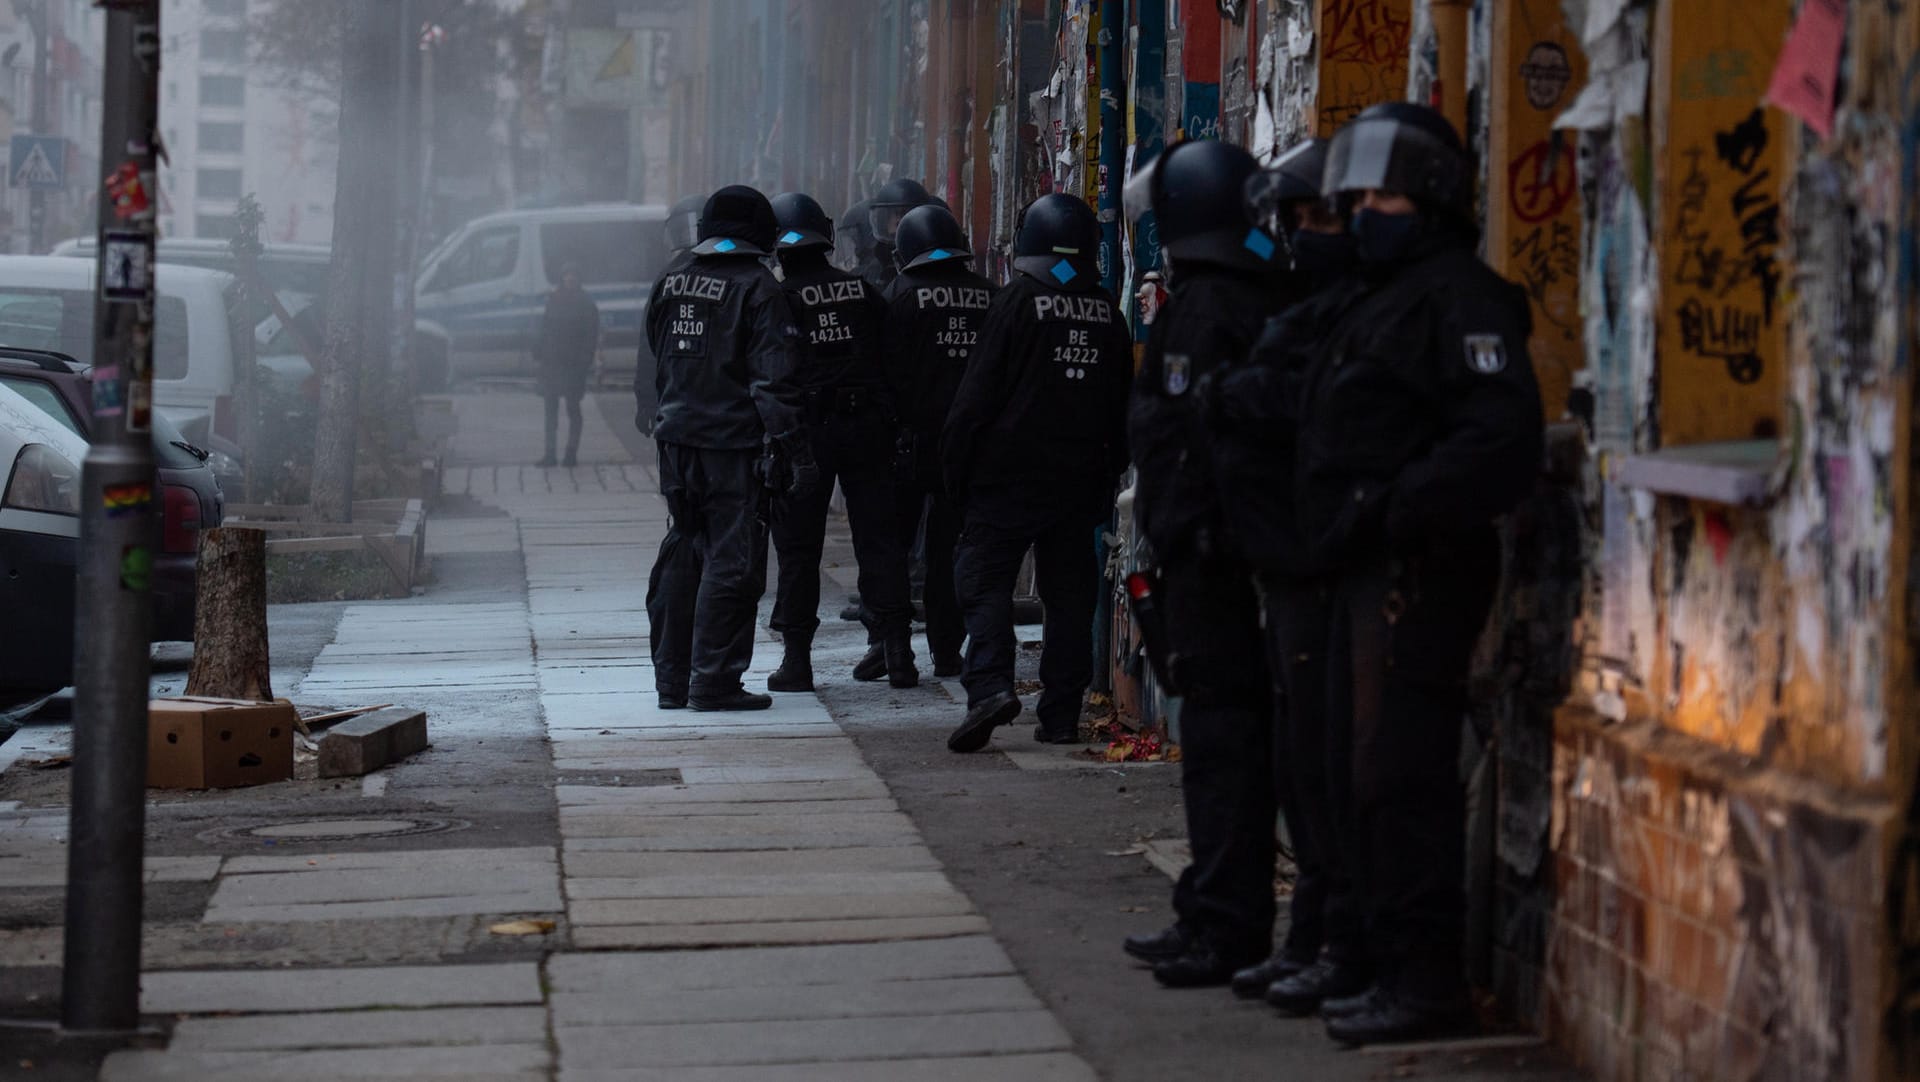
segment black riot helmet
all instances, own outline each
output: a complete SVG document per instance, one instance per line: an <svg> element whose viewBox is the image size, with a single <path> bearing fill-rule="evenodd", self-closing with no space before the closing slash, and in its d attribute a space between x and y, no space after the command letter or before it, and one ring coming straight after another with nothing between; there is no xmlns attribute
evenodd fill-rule
<svg viewBox="0 0 1920 1082"><path fill-rule="evenodd" d="M671 208L665 222L665 241L670 251L676 256L694 248L699 242L699 221L707 198L700 196L689 196L678 201Z"/></svg>
<svg viewBox="0 0 1920 1082"><path fill-rule="evenodd" d="M1294 228L1286 212L1290 206L1302 203L1318 203L1324 199L1322 187L1329 145L1325 139L1309 139L1284 152L1271 166L1248 179L1243 189L1246 211L1251 219L1262 224L1274 236L1283 236Z"/></svg>
<svg viewBox="0 0 1920 1082"><path fill-rule="evenodd" d="M1020 215L1014 242L1013 268L1051 287L1073 290L1091 289L1099 283L1098 254L1101 237L1098 219L1085 201L1073 196L1058 193L1040 197L1026 207Z"/></svg>
<svg viewBox="0 0 1920 1082"><path fill-rule="evenodd" d="M693 249L696 255L716 254L766 256L774 250L778 227L772 207L766 197L756 189L741 184L721 188L706 201L700 220L700 243Z"/></svg>
<svg viewBox="0 0 1920 1082"><path fill-rule="evenodd" d="M895 259L899 269L906 270L954 259L964 260L972 257L967 236L951 212L937 205L930 204L910 210L902 219L897 231Z"/></svg>
<svg viewBox="0 0 1920 1082"><path fill-rule="evenodd" d="M1250 222L1243 206L1246 181L1260 173L1258 163L1246 149L1215 139L1179 142L1138 171L1129 183L1123 200L1130 216L1135 222L1150 209L1155 217L1161 247L1174 263L1203 263L1254 271L1285 269L1279 238L1258 222Z"/></svg>
<svg viewBox="0 0 1920 1082"><path fill-rule="evenodd" d="M870 227L878 244L892 245L900 221L908 211L933 202L933 197L918 181L902 178L889 181L870 200Z"/></svg>
<svg viewBox="0 0 1920 1082"><path fill-rule="evenodd" d="M789 192L774 197L771 204L779 229L776 243L780 251L827 248L834 247L834 224L817 201L805 194Z"/></svg>
<svg viewBox="0 0 1920 1082"><path fill-rule="evenodd" d="M1464 219L1472 219L1472 172L1462 139L1442 114L1432 108L1409 102L1388 102L1368 108L1335 135L1329 150L1322 190L1341 197L1373 188L1406 196L1423 209L1443 211Z"/></svg>
<svg viewBox="0 0 1920 1082"><path fill-rule="evenodd" d="M869 203L864 200L851 205L835 223L834 248L831 262L843 271L855 272L872 256L874 245L869 219Z"/></svg>

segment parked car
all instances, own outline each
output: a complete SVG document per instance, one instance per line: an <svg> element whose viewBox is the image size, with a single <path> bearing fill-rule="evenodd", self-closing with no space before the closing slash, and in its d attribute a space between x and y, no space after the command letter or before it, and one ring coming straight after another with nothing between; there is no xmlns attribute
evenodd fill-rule
<svg viewBox="0 0 1920 1082"><path fill-rule="evenodd" d="M8 615L0 624L0 692L33 694L57 690L71 683L74 641L75 577L79 532L81 466L88 446L82 437L15 392L0 385L0 531L0 611Z"/></svg>
<svg viewBox="0 0 1920 1082"><path fill-rule="evenodd" d="M240 289L231 275L197 268L163 265L157 268L158 299L155 306L154 403L195 443L205 447L215 437L237 443L239 425L234 400L235 377L251 359L252 322L246 320ZM91 365L95 313L94 262L80 258L41 256L0 256L0 343L19 348L55 351Z"/></svg>
<svg viewBox="0 0 1920 1082"><path fill-rule="evenodd" d="M320 245L267 243L257 261L260 271L274 290L316 295L326 291L331 262L330 248ZM189 266L232 274L238 269L228 241L194 238L164 238L156 243L156 262L162 265ZM97 251L97 238L84 237L65 241L52 248L52 255L94 258Z"/></svg>
<svg viewBox="0 0 1920 1082"><path fill-rule="evenodd" d="M152 636L155 641L190 641L193 637L197 591L196 573L198 530L221 526L226 505L221 486L209 463L210 453L191 443L163 413L154 414L152 434L162 512L161 545L155 557L153 580L155 610ZM56 353L0 347L0 387L8 388L86 440L91 434L91 371L72 358Z"/></svg>
<svg viewBox="0 0 1920 1082"><path fill-rule="evenodd" d="M624 204L602 204L577 207L511 211L480 218L455 231L425 258L417 281L416 314L421 326L451 342L450 369L453 375L525 375L533 373L533 347L547 298L569 264L577 268L584 286L601 310L603 332L601 371L631 373L636 364L648 292L666 262L665 207Z"/></svg>

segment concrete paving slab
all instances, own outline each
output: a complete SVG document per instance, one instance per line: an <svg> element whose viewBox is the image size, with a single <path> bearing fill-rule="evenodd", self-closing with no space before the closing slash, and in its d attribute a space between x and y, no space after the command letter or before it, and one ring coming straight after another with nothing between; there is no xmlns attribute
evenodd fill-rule
<svg viewBox="0 0 1920 1082"><path fill-rule="evenodd" d="M548 1011L539 1007L483 1007L442 1009L346 1011L220 1018L194 1018L180 1022L174 1029L168 1050L240 1051L277 1049L298 1050L423 1046L508 1044L543 1044L547 1041Z"/></svg>
<svg viewBox="0 0 1920 1082"><path fill-rule="evenodd" d="M553 992L599 992L645 990L661 993L683 990L861 984L951 978L1018 975L1012 962L998 943L986 935L896 943L782 947L725 951L673 951L642 954L597 953L559 953L548 959L547 978Z"/></svg>
<svg viewBox="0 0 1920 1082"><path fill-rule="evenodd" d="M713 738L754 737L769 741L806 739L841 736L843 731L829 723L761 725L717 725L701 728L660 725L629 726L622 723L575 727L549 722L548 737L553 742L588 740L603 738L625 742L623 746L641 742Z"/></svg>
<svg viewBox="0 0 1920 1082"><path fill-rule="evenodd" d="M891 847L788 852L717 853L587 853L568 856L566 872L570 878L633 878L683 876L707 877L805 875L852 873L939 871L939 862L923 847Z"/></svg>
<svg viewBox="0 0 1920 1082"><path fill-rule="evenodd" d="M279 1013L367 1008L537 1005L543 1003L539 967L532 962L445 966L147 972L141 975L141 1008L144 1013L179 1014L242 1013Z"/></svg>
<svg viewBox="0 0 1920 1082"><path fill-rule="evenodd" d="M495 1045L469 1047L332 1050L305 1052L270 1051L260 1052L115 1052L104 1063L101 1082L260 1082L267 1079L292 1082L342 1082L365 1079L444 1079L462 1082L525 1082L550 1078L552 1055L545 1044Z"/></svg>
<svg viewBox="0 0 1920 1082"><path fill-rule="evenodd" d="M668 1027L557 1027L555 1035L562 1064L569 1069L585 1069L807 1062L839 1063L851 1060L1061 1051L1071 1048L1071 1039L1049 1012L1036 1010L920 1017L826 1019L797 1021L694 1023Z"/></svg>
<svg viewBox="0 0 1920 1082"><path fill-rule="evenodd" d="M710 766L690 767L683 770L683 777L689 784L751 784L788 781L826 780L872 776L871 770L862 763L852 767L840 768L828 765L814 766L803 765L795 766L768 765L764 766Z"/></svg>
<svg viewBox="0 0 1920 1082"><path fill-rule="evenodd" d="M554 847L533 847L454 849L310 854L298 856L251 856L227 858L225 869L227 875L329 871L425 868L496 868L530 864L552 866L558 858Z"/></svg>
<svg viewBox="0 0 1920 1082"><path fill-rule="evenodd" d="M575 948L593 950L616 949L650 950L682 948L753 947L798 944L869 943L881 941L938 938L989 933L990 927L983 916L957 916L949 917L865 918L840 921L789 921L742 923L628 926L606 925L575 927L572 938Z"/></svg>
<svg viewBox="0 0 1920 1082"><path fill-rule="evenodd" d="M923 843L916 832L780 832L770 823L768 832L755 835L713 836L698 832L638 837L615 836L575 839L566 843L565 850L570 860L576 854L619 852L747 852L842 849L860 847L919 846Z"/></svg>
<svg viewBox="0 0 1920 1082"><path fill-rule="evenodd" d="M571 1027L598 1025L670 1025L701 1022L741 1022L1032 1010L1042 1006L1021 977L1007 976L762 988L754 987L675 991L667 994L632 988L623 992L555 993L550 1002L556 1024Z"/></svg>
<svg viewBox="0 0 1920 1082"><path fill-rule="evenodd" d="M67 879L67 853L64 840L41 839L25 847L9 840L7 853L0 853L0 889L19 888L45 889L64 886ZM221 857L216 856L200 857L148 857L143 863L145 883L192 882L210 882L218 875Z"/></svg>
<svg viewBox="0 0 1920 1082"><path fill-rule="evenodd" d="M706 802L695 806L664 808L646 806L563 805L560 812L563 832L572 837L617 836L606 833L629 823L696 823L704 819L771 816L786 818L799 816L892 814L898 812L898 805L889 798L845 800L746 802Z"/></svg>
<svg viewBox="0 0 1920 1082"><path fill-rule="evenodd" d="M430 867L368 870L348 869L320 872L233 875L221 879L208 906L212 909L405 899L458 899L462 896L524 894L553 898L555 904L541 908L558 908L557 869L551 866L512 865L496 867ZM612 854L595 857L601 860L653 855ZM493 908L464 910L468 912L497 912Z"/></svg>
<svg viewBox="0 0 1920 1082"><path fill-rule="evenodd" d="M556 797L561 807L602 805L819 801L859 799L891 799L890 791L876 776L864 778L823 781L783 782L727 785L716 784L637 788L618 788L562 785L556 786Z"/></svg>
<svg viewBox="0 0 1920 1082"><path fill-rule="evenodd" d="M932 1059L900 1059L847 1063L781 1063L745 1066L636 1068L618 1069L572 1069L563 1065L558 1077L563 1082L902 1082L1085 1082L1094 1082L1098 1075L1083 1060L1066 1052L1032 1055L1001 1055Z"/></svg>
<svg viewBox="0 0 1920 1082"><path fill-rule="evenodd" d="M896 811L858 813L826 812L807 816L804 824L791 824L780 809L770 809L758 816L692 814L665 816L619 816L566 814L562 816L562 830L569 844L596 838L668 838L684 836L696 838L753 837L773 832L840 833L918 836L911 819Z"/></svg>
<svg viewBox="0 0 1920 1082"><path fill-rule="evenodd" d="M555 888L544 888L519 892L481 891L433 897L419 897L301 904L241 905L221 903L209 905L203 922L223 924L309 922L447 917L469 915L523 916L561 912L562 907Z"/></svg>
<svg viewBox="0 0 1920 1082"><path fill-rule="evenodd" d="M863 894L773 897L672 899L579 899L570 904L569 913L573 925L612 925L758 923L793 921L954 916L973 914L971 901L955 890L908 894Z"/></svg>

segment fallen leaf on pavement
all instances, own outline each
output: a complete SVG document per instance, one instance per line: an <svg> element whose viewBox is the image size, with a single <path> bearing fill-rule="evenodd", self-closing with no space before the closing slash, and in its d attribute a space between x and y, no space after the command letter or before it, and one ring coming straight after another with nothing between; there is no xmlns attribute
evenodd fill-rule
<svg viewBox="0 0 1920 1082"><path fill-rule="evenodd" d="M1147 852L1147 846L1137 844L1121 850L1106 851L1105 855L1111 857L1123 857L1143 854Z"/></svg>
<svg viewBox="0 0 1920 1082"><path fill-rule="evenodd" d="M556 924L554 920L538 919L524 919L495 924L490 926L489 930L491 934L507 936L525 936L546 934L554 930Z"/></svg>

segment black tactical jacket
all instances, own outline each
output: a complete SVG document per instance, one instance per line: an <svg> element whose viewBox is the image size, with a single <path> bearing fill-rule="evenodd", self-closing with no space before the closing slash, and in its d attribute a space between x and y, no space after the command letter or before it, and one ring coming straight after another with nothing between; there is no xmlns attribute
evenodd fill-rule
<svg viewBox="0 0 1920 1082"><path fill-rule="evenodd" d="M943 432L941 456L948 491L976 495L989 490L1015 490L1034 495L1078 495L1113 483L1127 465L1126 412L1133 367L1131 334L1111 294L1098 286L1072 292L1055 289L1027 275L1019 274L992 299Z"/></svg>
<svg viewBox="0 0 1920 1082"><path fill-rule="evenodd" d="M764 433L784 438L800 429L800 399L793 381L800 354L800 330L780 285L755 254L702 255L666 272L652 290L647 316L647 336L659 364L655 380L658 398L653 436L668 442L709 449L759 450Z"/></svg>
<svg viewBox="0 0 1920 1082"><path fill-rule="evenodd" d="M800 327L801 358L794 382L804 394L816 395L834 391L864 392L877 406L890 397L880 349L884 305L878 292L861 278L830 266L823 256L816 262L789 263L781 284Z"/></svg>
<svg viewBox="0 0 1920 1082"><path fill-rule="evenodd" d="M996 287L957 259L904 271L890 284L883 336L883 353L902 425L909 430L913 445L916 480L929 490L939 484L939 441Z"/></svg>

